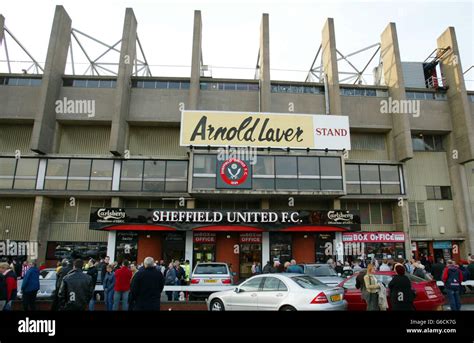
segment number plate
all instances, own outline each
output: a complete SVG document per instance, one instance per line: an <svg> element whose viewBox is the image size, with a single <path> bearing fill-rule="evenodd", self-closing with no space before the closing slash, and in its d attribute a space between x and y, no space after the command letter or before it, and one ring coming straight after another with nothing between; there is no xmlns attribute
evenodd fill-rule
<svg viewBox="0 0 474 343"><path fill-rule="evenodd" d="M341 295L339 294L335 295L332 295L330 298L332 302L336 302L341 300Z"/></svg>
<svg viewBox="0 0 474 343"><path fill-rule="evenodd" d="M210 279L208 280L204 280L204 283L215 283L218 281L214 279Z"/></svg>

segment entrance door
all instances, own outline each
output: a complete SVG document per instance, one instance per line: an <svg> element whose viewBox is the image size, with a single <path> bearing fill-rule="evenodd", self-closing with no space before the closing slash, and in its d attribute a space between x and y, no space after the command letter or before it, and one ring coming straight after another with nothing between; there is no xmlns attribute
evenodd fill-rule
<svg viewBox="0 0 474 343"><path fill-rule="evenodd" d="M163 256L166 263L172 262L170 261L175 260L183 261L185 257L185 237L183 232L174 232L172 233L168 233L164 235L163 248Z"/></svg>
<svg viewBox="0 0 474 343"><path fill-rule="evenodd" d="M214 244L195 243L194 245L193 252L193 268L197 263L202 262L216 262L215 257L215 250L216 244Z"/></svg>
<svg viewBox="0 0 474 343"><path fill-rule="evenodd" d="M261 248L261 244L246 244L240 244L240 278L247 278L252 276L251 269L253 263L258 261L261 265L261 259L262 253Z"/></svg>

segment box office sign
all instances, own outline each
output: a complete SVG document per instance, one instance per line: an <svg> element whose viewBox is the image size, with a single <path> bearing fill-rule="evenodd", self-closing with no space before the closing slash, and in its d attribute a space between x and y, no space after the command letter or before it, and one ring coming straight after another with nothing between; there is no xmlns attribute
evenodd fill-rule
<svg viewBox="0 0 474 343"><path fill-rule="evenodd" d="M405 234L402 232L371 232L369 233L343 233L343 242L346 243L356 243L354 242L361 243L403 243L405 240Z"/></svg>
<svg viewBox="0 0 474 343"><path fill-rule="evenodd" d="M181 119L180 142L181 146L218 146L251 147L300 148L342 150L343 149L350 150L350 142L349 121L348 116L268 113L251 112L197 111L182 111Z"/></svg>
<svg viewBox="0 0 474 343"><path fill-rule="evenodd" d="M216 234L211 232L195 232L193 235L193 242L196 243L208 244L212 244L216 243Z"/></svg>
<svg viewBox="0 0 474 343"><path fill-rule="evenodd" d="M358 211L335 210L252 210L246 209L232 210L153 209L129 208L92 208L91 211L89 228L96 230L114 230L114 226L119 228L133 231L133 225L140 225L139 230L156 229L155 224L165 229L171 228L178 230L192 230L198 228L217 226L230 226L234 225L251 227L266 230L278 230L288 228L295 228L299 226L318 226L319 232L322 226L337 227L352 231L360 231L360 217Z"/></svg>
<svg viewBox="0 0 474 343"><path fill-rule="evenodd" d="M261 244L262 242L262 234L260 233L241 233L240 235L239 242L242 244Z"/></svg>

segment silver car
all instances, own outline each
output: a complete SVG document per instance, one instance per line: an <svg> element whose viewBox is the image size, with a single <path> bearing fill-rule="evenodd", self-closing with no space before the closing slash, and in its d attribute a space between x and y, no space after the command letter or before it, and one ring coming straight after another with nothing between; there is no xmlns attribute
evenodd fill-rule
<svg viewBox="0 0 474 343"><path fill-rule="evenodd" d="M226 263L214 262L208 262L204 263L197 263L190 277L190 286L210 286L215 289L216 287L227 286L231 286L233 283L233 276L230 269ZM204 298L208 296L212 292L200 291L190 291L189 297L191 301L197 298Z"/></svg>
<svg viewBox="0 0 474 343"><path fill-rule="evenodd" d="M242 310L275 311L279 310L284 311L314 311L337 310L346 310L348 304L344 299L344 290L339 287L329 287L311 276L302 274L280 273L282 274L264 274L251 277L234 289L213 293L206 300L209 311Z"/></svg>
<svg viewBox="0 0 474 343"><path fill-rule="evenodd" d="M332 267L327 264L303 264L299 266L303 268L304 273L312 276L316 278L323 283L329 286L336 286L340 284L340 283L346 279L337 273Z"/></svg>

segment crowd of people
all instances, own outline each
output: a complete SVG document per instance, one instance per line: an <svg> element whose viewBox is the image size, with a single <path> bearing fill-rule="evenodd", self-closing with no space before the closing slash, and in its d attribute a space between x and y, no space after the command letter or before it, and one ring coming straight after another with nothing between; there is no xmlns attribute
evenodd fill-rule
<svg viewBox="0 0 474 343"><path fill-rule="evenodd" d="M111 263L109 256L99 261L91 259L86 263L81 259L71 260L65 259L59 263L56 269L56 278L55 291L53 292L51 310L94 310L96 302L96 285L98 279L102 280L104 295L105 309L109 311L125 310L159 310L162 292L165 285L189 285L190 265L188 259L182 263L177 260L171 262L166 266L164 260L156 261L151 257L146 257L141 265L124 260L120 263L115 262ZM40 269L34 261L28 263L24 263L19 274L15 271L14 265L7 262L0 262L0 310L7 311L12 310L12 303L17 297L17 280L21 279L22 304L25 311L36 310L36 296L40 288ZM168 301L179 299L179 292L167 292Z"/></svg>
<svg viewBox="0 0 474 343"><path fill-rule="evenodd" d="M121 263L111 262L109 256L97 261L91 259L85 263L82 259L70 260L65 259L56 267L56 281L51 310L94 310L96 303L95 288L99 277L103 284L105 308L107 311L130 310L159 310L161 297L164 286L189 285L191 269L188 259L182 263L176 260L166 265L164 260L156 261L151 257L147 257L141 265L124 259ZM329 258L326 263L340 276L348 276L357 273L356 287L361 290L362 298L367 302L367 310L385 310L388 306L386 302L387 287L390 291L392 310L413 310L413 302L416 295L411 286L411 282L407 275L411 274L421 279L442 281L452 310L461 310L460 296L465 290L461 283L466 280L474 280L474 257L469 255L469 261L457 265L455 261L439 259L436 263L429 263L428 259L413 260L374 259L370 260L339 261ZM0 310L7 311L12 309L12 303L17 297L17 280L21 279L22 304L25 311L36 310L36 298L40 285L40 273L43 267L33 262L20 264L0 262ZM282 264L278 261L268 261L263 268L259 262L253 262L251 269L252 275L283 272L304 274L303 268L293 259ZM379 282L373 273L377 271L392 271L396 273L388 285ZM166 291L167 301L182 300L183 292Z"/></svg>

